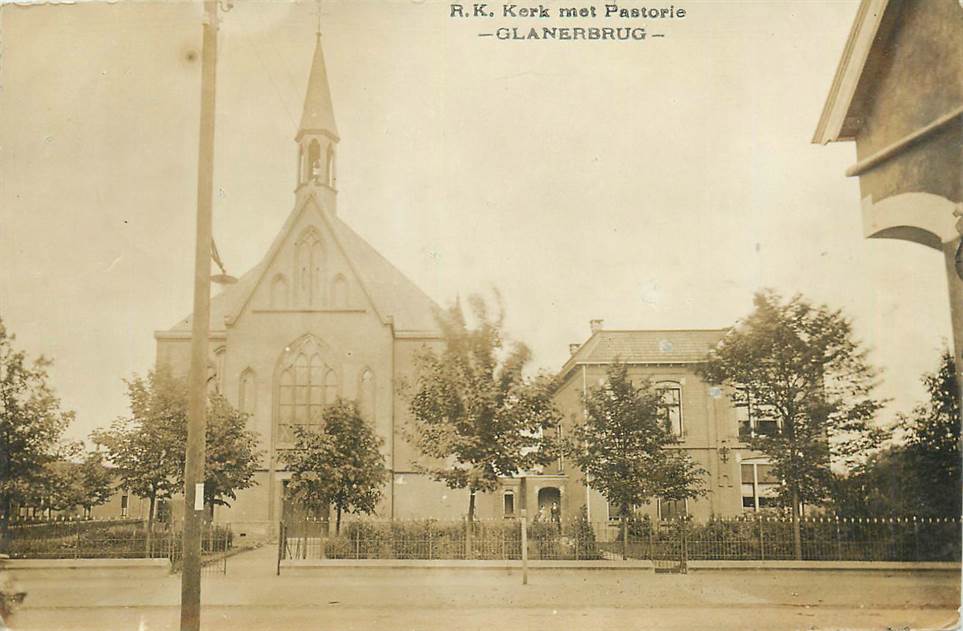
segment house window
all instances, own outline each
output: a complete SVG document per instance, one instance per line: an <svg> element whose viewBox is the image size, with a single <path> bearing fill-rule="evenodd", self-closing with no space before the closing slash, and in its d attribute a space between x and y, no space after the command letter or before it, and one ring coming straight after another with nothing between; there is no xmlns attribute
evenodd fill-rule
<svg viewBox="0 0 963 631"><path fill-rule="evenodd" d="M687 516L687 500L668 500L660 498L658 504L659 519L665 521Z"/></svg>
<svg viewBox="0 0 963 631"><path fill-rule="evenodd" d="M741 390L735 405L739 436L744 441L756 436L773 436L779 432L779 424L776 420L761 418L760 408L754 405L749 395L745 390Z"/></svg>
<svg viewBox="0 0 963 631"><path fill-rule="evenodd" d="M121 517L124 518L128 517L129 511L129 497L126 493L120 497L121 503Z"/></svg>
<svg viewBox="0 0 963 631"><path fill-rule="evenodd" d="M745 462L741 463L741 483L742 505L744 510L755 511L773 506L775 496L780 482L773 472L773 466L764 460Z"/></svg>
<svg viewBox="0 0 963 631"><path fill-rule="evenodd" d="M513 491L505 491L503 498L503 511L505 517L510 517L514 516L515 510L515 496Z"/></svg>
<svg viewBox="0 0 963 631"><path fill-rule="evenodd" d="M683 427L681 385L675 382L662 382L657 385L657 390L660 396L660 411L663 421L666 425L667 429L674 435L679 437L683 436Z"/></svg>
<svg viewBox="0 0 963 631"><path fill-rule="evenodd" d="M621 505L608 499L607 504L608 521L618 521L621 519L622 511ZM639 506L629 506L628 512L630 516L640 508Z"/></svg>

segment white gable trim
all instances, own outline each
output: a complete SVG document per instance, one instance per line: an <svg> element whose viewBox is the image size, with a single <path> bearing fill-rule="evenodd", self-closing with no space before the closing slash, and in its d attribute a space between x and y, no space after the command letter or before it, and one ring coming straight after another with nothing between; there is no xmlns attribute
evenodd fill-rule
<svg viewBox="0 0 963 631"><path fill-rule="evenodd" d="M816 144L825 144L836 141L853 139L842 134L858 84L863 74L868 59L890 0L862 0L856 17L850 32L812 141Z"/></svg>

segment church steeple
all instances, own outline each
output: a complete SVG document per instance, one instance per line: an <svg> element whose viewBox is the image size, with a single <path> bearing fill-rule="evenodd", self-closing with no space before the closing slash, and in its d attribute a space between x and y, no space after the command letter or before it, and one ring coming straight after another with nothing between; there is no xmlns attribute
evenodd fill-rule
<svg viewBox="0 0 963 631"><path fill-rule="evenodd" d="M339 139L336 127L322 48L320 32L317 37L300 126L295 139L299 145L298 198L314 194L325 210L336 213L336 150Z"/></svg>

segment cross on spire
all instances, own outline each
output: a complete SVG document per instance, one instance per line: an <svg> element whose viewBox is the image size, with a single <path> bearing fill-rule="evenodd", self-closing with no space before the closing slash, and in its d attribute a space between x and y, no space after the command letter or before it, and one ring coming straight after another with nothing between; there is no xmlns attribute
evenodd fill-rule
<svg viewBox="0 0 963 631"><path fill-rule="evenodd" d="M317 25L316 35L319 39L321 35L322 10L322 0L317 0Z"/></svg>

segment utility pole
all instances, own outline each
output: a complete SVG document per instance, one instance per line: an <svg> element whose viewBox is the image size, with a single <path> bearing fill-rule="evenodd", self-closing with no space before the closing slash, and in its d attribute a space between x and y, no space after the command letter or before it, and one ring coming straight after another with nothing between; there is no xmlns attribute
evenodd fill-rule
<svg viewBox="0 0 963 631"><path fill-rule="evenodd" d="M200 609L201 531L204 514L204 479L210 295L210 268L211 262L215 100L217 42L217 1L206 0L203 29L197 195L196 239L191 356L189 383L188 430L185 469L185 502L183 536L183 556L181 602L181 631L200 631Z"/></svg>

